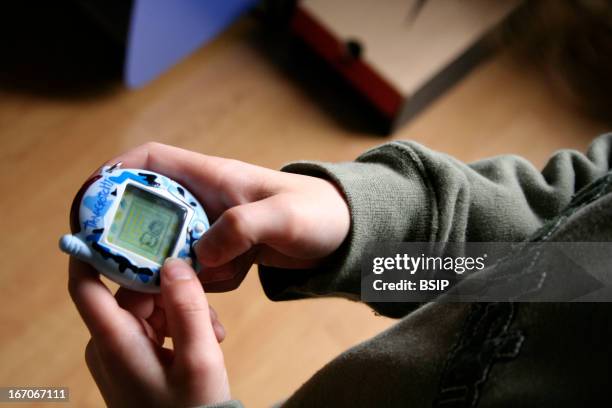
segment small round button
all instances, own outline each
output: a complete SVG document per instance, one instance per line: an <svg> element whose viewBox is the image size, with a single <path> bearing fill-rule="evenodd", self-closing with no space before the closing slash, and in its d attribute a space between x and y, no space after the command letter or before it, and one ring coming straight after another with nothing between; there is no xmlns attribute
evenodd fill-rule
<svg viewBox="0 0 612 408"><path fill-rule="evenodd" d="M193 228L194 230L197 234L201 234L204 232L205 228L204 224L202 222L198 221L194 224Z"/></svg>

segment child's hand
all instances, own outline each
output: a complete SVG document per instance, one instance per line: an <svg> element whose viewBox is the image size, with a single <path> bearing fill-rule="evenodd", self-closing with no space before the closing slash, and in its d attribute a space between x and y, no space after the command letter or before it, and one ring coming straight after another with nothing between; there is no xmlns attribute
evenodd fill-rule
<svg viewBox="0 0 612 408"><path fill-rule="evenodd" d="M201 285L191 267L181 260L169 260L162 269L161 295L150 295L120 289L115 298L99 279L97 274L90 266L71 258L70 263L69 292L92 336L86 348L86 361L107 405L111 407L128 407L193 406L226 401L231 399L223 355L218 343L223 336L223 329L217 321L214 313L209 307ZM166 334L173 338L173 350L161 347Z"/></svg>
<svg viewBox="0 0 612 408"><path fill-rule="evenodd" d="M238 286L253 263L289 268L309 268L315 266L339 247L348 234L350 223L349 211L343 197L333 184L323 179L275 171L238 161L208 156L157 143L148 143L132 150L108 162L123 162L124 167L143 168L163 174L185 185L200 200L214 223L211 228L196 245L196 251L199 261L206 267L200 277L208 291L221 291L232 290Z"/></svg>

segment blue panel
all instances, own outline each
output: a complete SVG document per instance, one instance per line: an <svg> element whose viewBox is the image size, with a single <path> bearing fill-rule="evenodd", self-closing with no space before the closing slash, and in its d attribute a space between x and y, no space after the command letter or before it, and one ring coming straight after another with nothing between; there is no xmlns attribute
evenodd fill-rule
<svg viewBox="0 0 612 408"><path fill-rule="evenodd" d="M126 62L124 75L126 84L132 88L142 86L156 77L219 33L244 11L255 4L257 0L142 0L134 0L127 45Z"/></svg>

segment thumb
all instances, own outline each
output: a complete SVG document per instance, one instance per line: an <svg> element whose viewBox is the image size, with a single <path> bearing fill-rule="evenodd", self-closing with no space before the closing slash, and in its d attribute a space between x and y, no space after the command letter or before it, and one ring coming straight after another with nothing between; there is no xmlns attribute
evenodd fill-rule
<svg viewBox="0 0 612 408"><path fill-rule="evenodd" d="M286 200L283 196L278 195L261 200L233 207L225 211L214 223L211 227L198 241L195 246L195 251L199 261L206 267L218 267L227 263L250 250L253 246L270 241L276 241L283 242L291 239L296 229L290 222L288 207Z"/></svg>
<svg viewBox="0 0 612 408"><path fill-rule="evenodd" d="M168 258L161 269L161 292L167 320L168 329L173 340L176 361L187 369L205 366L210 356L221 352L217 342L210 315L208 303L201 284L192 268L182 260L175 258Z"/></svg>

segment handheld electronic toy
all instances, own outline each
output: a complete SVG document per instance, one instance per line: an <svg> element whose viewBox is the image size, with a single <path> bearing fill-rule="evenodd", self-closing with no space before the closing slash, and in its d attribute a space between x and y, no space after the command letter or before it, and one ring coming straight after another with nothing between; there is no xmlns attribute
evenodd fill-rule
<svg viewBox="0 0 612 408"><path fill-rule="evenodd" d="M107 277L125 287L142 292L158 292L160 283L159 270L166 257L177 257L191 260L197 273L200 269L193 251L193 245L209 227L209 222L203 208L189 191L174 181L164 176L150 171L135 169L122 169L119 163L112 166L103 167L100 173L88 180L79 191L72 204L70 220L72 234L64 235L60 240L60 247L62 251L90 264Z"/></svg>

